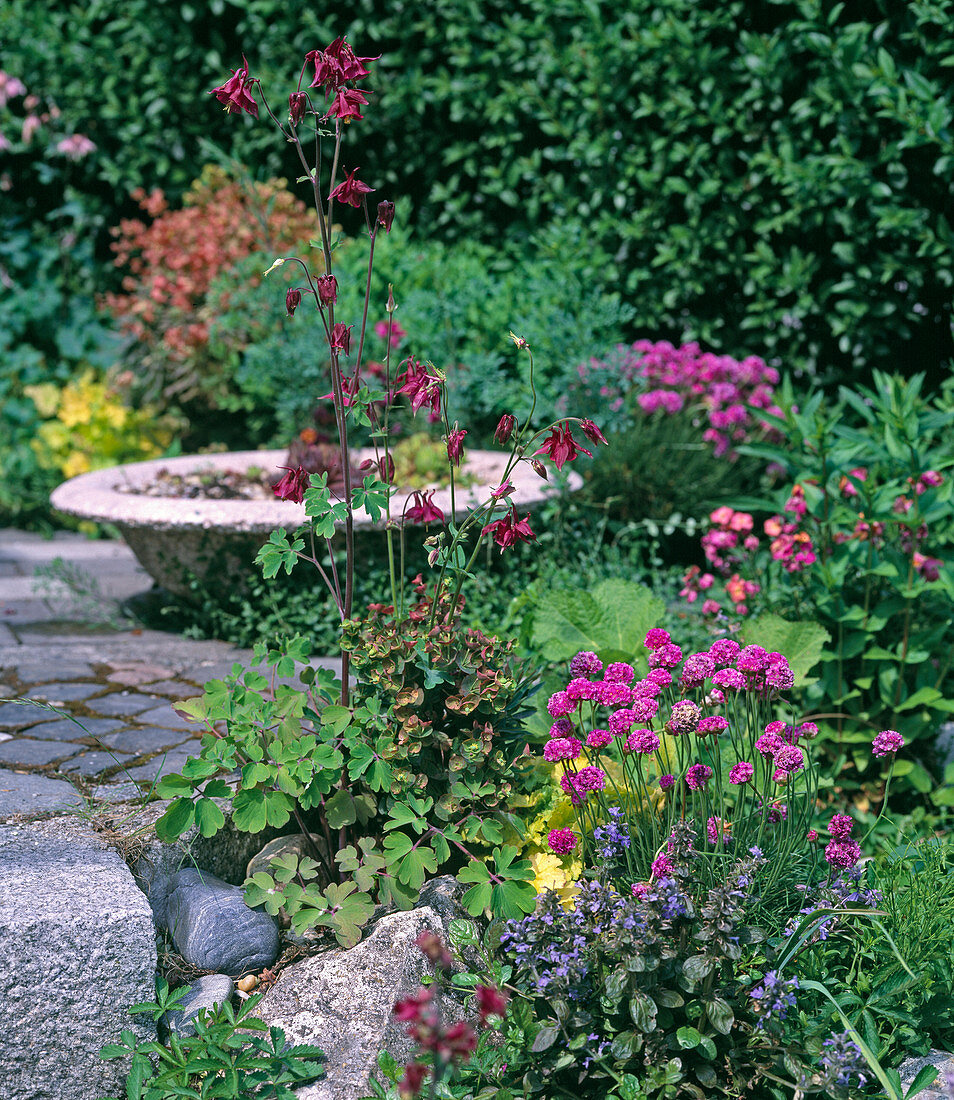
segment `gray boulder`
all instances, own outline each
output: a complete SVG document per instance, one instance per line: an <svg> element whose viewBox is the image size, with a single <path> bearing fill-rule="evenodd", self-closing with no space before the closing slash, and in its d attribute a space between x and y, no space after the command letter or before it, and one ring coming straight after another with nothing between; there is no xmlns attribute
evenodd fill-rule
<svg viewBox="0 0 954 1100"><path fill-rule="evenodd" d="M297 962L284 969L275 985L267 991L256 1012L268 1025L282 1027L290 1042L319 1046L325 1052L326 1078L297 1091L298 1100L355 1100L368 1094L368 1082L381 1049L386 1049L400 1061L409 1058L412 1046L401 1025L392 1019L393 1002L416 991L430 967L414 941L427 929L445 935L441 919L431 908L392 913L379 920L368 937L351 950L335 950Z"/></svg>
<svg viewBox="0 0 954 1100"><path fill-rule="evenodd" d="M919 1073L927 1066L937 1067L938 1073L933 1084L917 1094L919 1100L950 1100L954 1083L954 1054L933 1049L926 1057L909 1057L898 1068L904 1093L908 1090Z"/></svg>
<svg viewBox="0 0 954 1100"><path fill-rule="evenodd" d="M129 1005L155 999L156 948L152 912L123 860L83 823L69 817L49 821L0 827L0 969L5 977L0 1007L0 1092L5 1100L98 1100L102 1097L124 1095L128 1064L121 1060L103 1061L98 1052L105 1043L118 1041L121 1029L130 1029L142 1039L155 1039L155 1027L150 1017L128 1015Z"/></svg>
<svg viewBox="0 0 954 1100"><path fill-rule="evenodd" d="M223 974L214 974L201 977L187 987L188 991L180 1003L179 1009L166 1014L164 1022L170 1031L182 1037L194 1035L196 1030L193 1019L203 1009L211 1009L216 1005L222 1005L230 1001L234 991L234 985L230 977Z"/></svg>
<svg viewBox="0 0 954 1100"><path fill-rule="evenodd" d="M279 948L279 931L277 919L261 910L253 910L246 905L241 887L232 886L213 875L191 868L185 868L170 878L168 896L156 899L157 909L179 952L187 962L200 969L214 971L231 976L239 976L271 965L277 959Z"/></svg>

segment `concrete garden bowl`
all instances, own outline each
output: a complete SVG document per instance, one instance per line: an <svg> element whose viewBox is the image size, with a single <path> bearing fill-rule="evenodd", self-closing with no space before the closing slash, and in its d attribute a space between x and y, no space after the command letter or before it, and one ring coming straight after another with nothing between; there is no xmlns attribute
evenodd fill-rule
<svg viewBox="0 0 954 1100"><path fill-rule="evenodd" d="M136 491L150 484L160 473L183 474L209 468L242 472L255 467L276 472L286 461L286 452L277 450L182 456L121 465L80 475L59 486L51 495L52 506L67 515L116 526L146 571L165 590L189 598L193 577L213 590L235 589L249 572L254 556L272 531L282 527L292 531L305 520L304 506L282 500L209 499L145 495ZM470 487L457 490L457 518L463 518L470 505L486 498L486 489L499 484L509 455L494 451L469 451L463 468L475 481ZM516 490L510 498L524 514L558 492L559 488L539 478L526 463L520 463L510 476ZM362 540L368 548L382 529L363 514L356 518L356 536L360 556ZM436 489L432 502L449 517L450 489ZM577 473L569 474L569 490L577 490L583 482ZM403 508L406 492L397 493L396 508ZM356 465L372 453L361 451L354 459Z"/></svg>

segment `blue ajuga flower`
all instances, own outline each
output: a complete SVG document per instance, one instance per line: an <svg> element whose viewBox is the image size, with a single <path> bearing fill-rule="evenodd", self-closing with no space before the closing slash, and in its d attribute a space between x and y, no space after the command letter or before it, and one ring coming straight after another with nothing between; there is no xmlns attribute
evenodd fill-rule
<svg viewBox="0 0 954 1100"><path fill-rule="evenodd" d="M834 1034L824 1042L818 1062L824 1078L824 1083L829 1087L847 1088L853 1086L862 1087L866 1084L869 1067L859 1047L851 1038L850 1033L846 1032Z"/></svg>
<svg viewBox="0 0 954 1100"><path fill-rule="evenodd" d="M795 992L799 987L797 976L787 979L779 977L776 971L768 971L764 976L761 983L752 988L749 993L753 1011L757 1018L757 1026L763 1028L772 1022L779 1022L785 1019L789 1008L793 1007L796 1001Z"/></svg>

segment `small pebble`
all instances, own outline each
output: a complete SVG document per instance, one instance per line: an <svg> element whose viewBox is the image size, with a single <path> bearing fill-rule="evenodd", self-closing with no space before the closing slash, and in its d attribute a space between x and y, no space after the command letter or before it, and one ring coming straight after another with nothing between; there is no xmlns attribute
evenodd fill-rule
<svg viewBox="0 0 954 1100"><path fill-rule="evenodd" d="M259 978L253 974L242 978L235 983L238 990L245 993L249 993L259 985Z"/></svg>

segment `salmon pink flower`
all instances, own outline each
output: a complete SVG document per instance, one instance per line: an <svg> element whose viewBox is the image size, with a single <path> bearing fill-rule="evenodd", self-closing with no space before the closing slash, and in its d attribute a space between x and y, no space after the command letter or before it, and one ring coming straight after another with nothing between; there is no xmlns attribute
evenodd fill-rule
<svg viewBox="0 0 954 1100"><path fill-rule="evenodd" d="M243 54L243 67L238 70L234 70L231 78L222 85L211 90L210 94L214 95L224 106L227 113L243 111L258 119L258 106L248 90L256 81L249 77L248 63Z"/></svg>
<svg viewBox="0 0 954 1100"><path fill-rule="evenodd" d="M592 452L578 445L574 440L568 423L554 425L549 435L540 448L533 454L546 454L556 466L559 471L567 461L573 461L581 452L592 457Z"/></svg>

